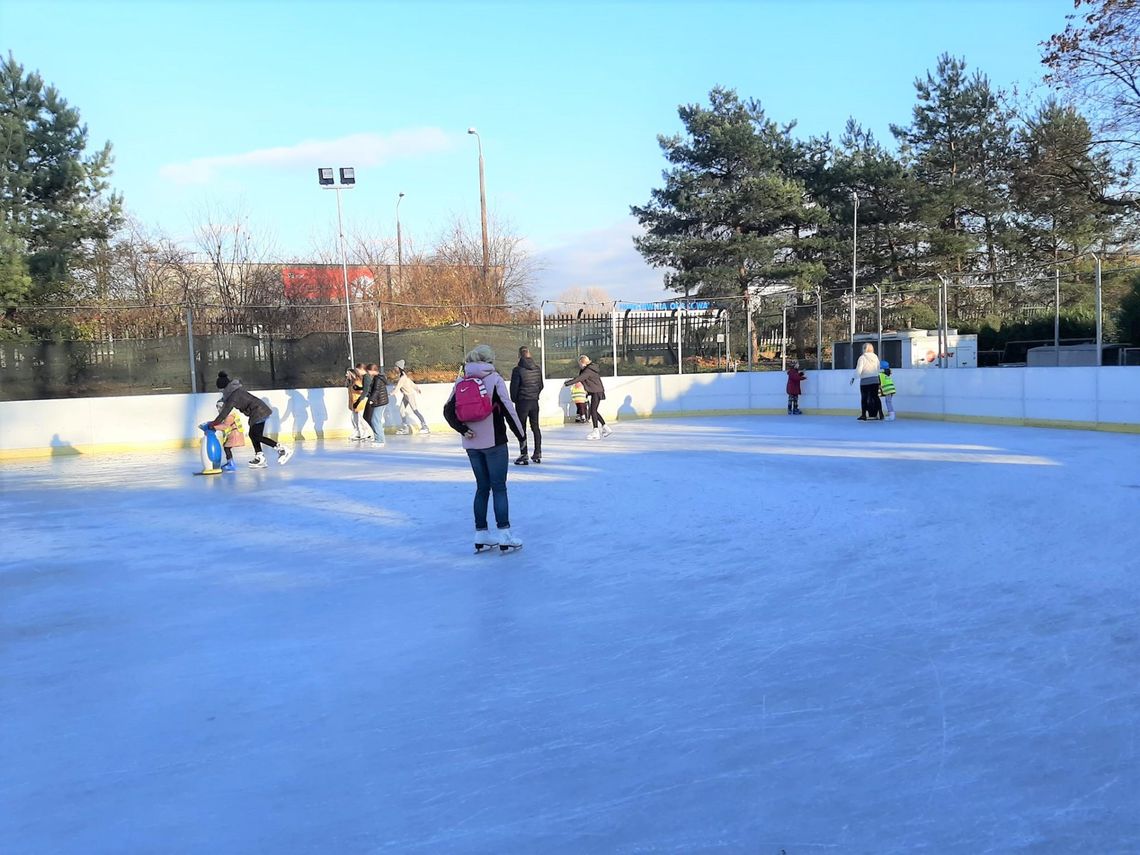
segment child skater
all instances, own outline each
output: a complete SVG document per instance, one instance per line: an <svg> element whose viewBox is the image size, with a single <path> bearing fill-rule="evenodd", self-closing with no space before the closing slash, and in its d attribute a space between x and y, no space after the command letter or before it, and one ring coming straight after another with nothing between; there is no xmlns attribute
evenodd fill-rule
<svg viewBox="0 0 1140 855"><path fill-rule="evenodd" d="M891 376L891 369L888 361L882 360L880 366L880 372L879 376L880 384L880 395L883 399L885 407L887 413L886 420L895 420L895 412L893 404L893 398L896 392L896 388Z"/></svg>
<svg viewBox="0 0 1140 855"><path fill-rule="evenodd" d="M584 386L579 382L572 384L570 391L571 399L575 406L576 410L575 423L585 423L588 419L587 394Z"/></svg>
<svg viewBox="0 0 1140 855"><path fill-rule="evenodd" d="M244 447L245 443L245 437L243 425L239 413L232 409L225 419L216 428L222 432L222 446L227 461L221 466L222 471L231 472L236 471L236 466L234 462L232 449ZM224 407L224 401L220 398L216 404L219 415Z"/></svg>
<svg viewBox="0 0 1140 855"><path fill-rule="evenodd" d="M798 361L793 361L790 368L787 370L788 380L786 386L786 390L788 397L787 411L789 415L799 415L803 412L799 409L798 400L801 393L801 384L806 378L805 373L800 369L800 365Z"/></svg>
<svg viewBox="0 0 1140 855"><path fill-rule="evenodd" d="M355 368L348 369L345 374L348 397L348 408L350 412L353 431L351 441L356 442L366 439L364 429L362 424L363 420L362 414L366 401L363 392L364 365L362 363Z"/></svg>

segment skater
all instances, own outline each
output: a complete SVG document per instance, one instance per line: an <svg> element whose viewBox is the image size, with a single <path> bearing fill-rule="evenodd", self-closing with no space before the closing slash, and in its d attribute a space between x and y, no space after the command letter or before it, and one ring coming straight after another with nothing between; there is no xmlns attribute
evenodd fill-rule
<svg viewBox="0 0 1140 855"><path fill-rule="evenodd" d="M571 400L576 408L575 423L585 423L588 419L587 394L583 385L579 382L575 382L570 390Z"/></svg>
<svg viewBox="0 0 1140 855"><path fill-rule="evenodd" d="M528 418L534 439L533 463L541 464L541 437L539 415L539 398L544 386L542 371L532 358L528 347L522 345L519 349L519 361L512 371L510 383L510 398L514 404L522 429L522 437L520 443L520 456L513 462L517 465L528 465L527 428Z"/></svg>
<svg viewBox="0 0 1140 855"><path fill-rule="evenodd" d="M806 379L806 375L800 368L800 363L794 360L787 372L788 378L786 386L786 390L788 397L787 411L789 415L798 415L803 414L798 405L798 400L801 393L801 383Z"/></svg>
<svg viewBox="0 0 1140 855"><path fill-rule="evenodd" d="M266 468L267 464L262 453L262 445L266 445L277 450L279 465L285 465L293 454L292 450L263 434L266 420L272 415L272 410L263 402L244 389L239 378L231 381L225 371L219 372L216 382L217 388L223 390L222 406L216 419L208 425L210 429L217 429L235 409L246 415L250 422L249 436L254 448L255 454L248 464L250 468Z"/></svg>
<svg viewBox="0 0 1140 855"><path fill-rule="evenodd" d="M345 374L348 397L348 408L351 414L353 432L350 440L356 442L365 439L362 423L362 412L365 400L363 396L363 372L364 366L362 362L355 368L348 369Z"/></svg>
<svg viewBox="0 0 1140 855"><path fill-rule="evenodd" d="M857 362L854 374L850 382L854 383L857 378L860 384L861 402L861 413L857 420L884 419L879 402L879 359L874 350L874 345L869 342L864 345L863 353Z"/></svg>
<svg viewBox="0 0 1140 855"><path fill-rule="evenodd" d="M389 402L389 397L385 378L381 375L378 364L370 363L365 366L365 373L363 393L366 401L363 414L364 420L371 428L373 432L372 446L384 447L385 443L383 423L385 410Z"/></svg>
<svg viewBox="0 0 1140 855"><path fill-rule="evenodd" d="M418 409L419 388L405 370L405 360L401 359L396 362L396 367L400 375L394 387L398 397L400 412L403 424L396 432L402 434L411 434L413 430L413 416L419 421L420 425L419 433L426 435L430 433L427 423L423 416Z"/></svg>
<svg viewBox="0 0 1140 855"><path fill-rule="evenodd" d="M887 414L885 419L891 421L895 420L895 412L893 402L893 398L896 392L896 388L893 380L891 377L891 369L888 361L882 360L880 364L880 372L879 377L880 389L879 393L885 405Z"/></svg>
<svg viewBox="0 0 1140 855"><path fill-rule="evenodd" d="M507 427L523 443L523 427L512 403L504 379L495 371L493 350L488 345L478 345L466 355L464 377L457 381L443 411L446 422L463 437L462 444L467 453L477 484L474 501L475 541L476 552L497 545L502 550L521 547L522 541L511 532L507 490L508 450ZM492 497L498 535L492 535L488 529L488 501Z"/></svg>
<svg viewBox="0 0 1140 855"><path fill-rule="evenodd" d="M222 434L222 445L226 461L221 467L222 471L231 472L236 471L236 465L233 459L233 448L240 448L245 446L245 435L240 415L235 411L231 411L218 427ZM219 399L216 405L219 415L224 407L224 399Z"/></svg>
<svg viewBox="0 0 1140 855"><path fill-rule="evenodd" d="M596 367L592 364L590 358L582 354L578 359L580 371L576 377L565 381L564 386L570 386L579 382L584 386L589 398L589 413L592 424L592 430L586 437L590 440L596 440L610 436L613 432L606 424L604 419L598 411L600 402L605 399L604 385Z"/></svg>

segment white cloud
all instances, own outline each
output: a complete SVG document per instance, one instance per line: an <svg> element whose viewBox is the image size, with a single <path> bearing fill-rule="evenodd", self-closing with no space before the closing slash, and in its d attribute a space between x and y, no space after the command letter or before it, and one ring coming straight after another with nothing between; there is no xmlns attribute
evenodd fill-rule
<svg viewBox="0 0 1140 855"><path fill-rule="evenodd" d="M448 149L455 143L452 136L437 128L411 128L386 134L362 133L329 140L309 140L286 146L267 148L242 153L198 158L183 162L164 165L160 169L161 176L180 184L200 184L211 180L217 172L236 167L262 169L289 169L320 166L348 162L358 166L374 166Z"/></svg>
<svg viewBox="0 0 1140 855"><path fill-rule="evenodd" d="M562 245L539 252L536 258L543 267L537 276L536 291L539 299L553 299L570 287L603 288L614 299L626 301L646 301L668 299L672 292L666 292L662 284L664 271L650 267L633 246L632 237L640 232L636 221L631 217L611 227L582 233L573 237Z"/></svg>

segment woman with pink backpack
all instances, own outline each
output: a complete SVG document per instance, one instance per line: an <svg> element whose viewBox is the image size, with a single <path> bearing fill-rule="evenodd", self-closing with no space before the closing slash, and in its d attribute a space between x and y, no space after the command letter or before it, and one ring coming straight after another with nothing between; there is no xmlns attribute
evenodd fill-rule
<svg viewBox="0 0 1140 855"><path fill-rule="evenodd" d="M473 507L475 520L475 548L477 552L497 545L503 552L522 547L522 541L511 532L506 481L509 462L507 428L522 442L523 429L503 378L494 368L495 353L488 345L479 345L466 354L463 376L457 380L443 411L446 422L463 437L462 444L468 455L477 484ZM488 529L488 502L492 498L498 533L493 536Z"/></svg>

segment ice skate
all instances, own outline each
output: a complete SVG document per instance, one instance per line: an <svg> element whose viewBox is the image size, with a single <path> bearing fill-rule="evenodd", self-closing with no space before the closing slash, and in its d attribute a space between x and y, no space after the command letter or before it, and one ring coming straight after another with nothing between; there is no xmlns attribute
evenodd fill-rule
<svg viewBox="0 0 1140 855"><path fill-rule="evenodd" d="M804 413L798 408L792 410L792 414L795 415L801 415Z"/></svg>
<svg viewBox="0 0 1140 855"><path fill-rule="evenodd" d="M531 458L532 462L536 464L541 464L541 458L540 454L536 453Z"/></svg>
<svg viewBox="0 0 1140 855"><path fill-rule="evenodd" d="M892 421L896 420L895 419L895 414L892 410L887 416L887 420Z"/></svg>
<svg viewBox="0 0 1140 855"><path fill-rule="evenodd" d="M258 469L262 469L267 468L268 465L263 454L258 452L248 463L249 468Z"/></svg>
<svg viewBox="0 0 1140 855"><path fill-rule="evenodd" d="M601 433L598 428L594 428L587 434L586 439L589 440L599 440L601 437Z"/></svg>
<svg viewBox="0 0 1140 855"><path fill-rule="evenodd" d="M236 465L233 460L228 460L220 467L223 472L232 472L236 471Z"/></svg>
<svg viewBox="0 0 1140 855"><path fill-rule="evenodd" d="M382 438L374 438L371 444L373 448L382 448L386 446L386 441Z"/></svg>
<svg viewBox="0 0 1140 855"><path fill-rule="evenodd" d="M410 435L412 432L411 428L405 425L397 428L396 433L399 435Z"/></svg>
<svg viewBox="0 0 1140 855"><path fill-rule="evenodd" d="M279 445L277 449L279 465L286 465L293 455L292 449L283 445Z"/></svg>
<svg viewBox="0 0 1140 855"><path fill-rule="evenodd" d="M605 438L610 436L613 432L611 428L607 425L603 425L601 428L601 438Z"/></svg>
<svg viewBox="0 0 1140 855"><path fill-rule="evenodd" d="M524 453L514 460L514 465L524 466L528 465L529 462L526 454Z"/></svg>
<svg viewBox="0 0 1140 855"><path fill-rule="evenodd" d="M514 535L509 527L504 529L500 529L498 533L498 544L500 551L504 553L510 551L516 550L522 547L523 543L518 537Z"/></svg>
<svg viewBox="0 0 1140 855"><path fill-rule="evenodd" d="M428 426L425 425L420 428L419 433L421 435L430 435L430 430Z"/></svg>
<svg viewBox="0 0 1140 855"><path fill-rule="evenodd" d="M486 528L481 530L477 529L475 533L475 552L478 553L485 551L492 551L494 547L499 545L498 537L490 532Z"/></svg>

